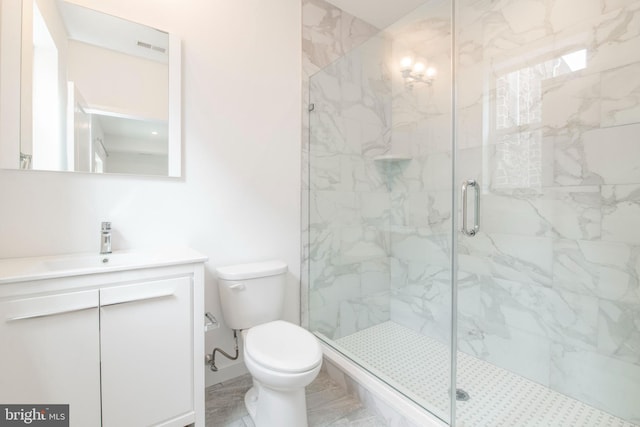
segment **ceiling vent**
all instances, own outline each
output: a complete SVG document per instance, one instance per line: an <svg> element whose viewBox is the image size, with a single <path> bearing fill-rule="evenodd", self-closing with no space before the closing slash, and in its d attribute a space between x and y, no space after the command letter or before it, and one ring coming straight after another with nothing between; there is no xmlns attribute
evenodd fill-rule
<svg viewBox="0 0 640 427"><path fill-rule="evenodd" d="M137 44L140 47L152 50L163 54L166 53L166 48L160 46L156 46L146 42L138 41Z"/></svg>

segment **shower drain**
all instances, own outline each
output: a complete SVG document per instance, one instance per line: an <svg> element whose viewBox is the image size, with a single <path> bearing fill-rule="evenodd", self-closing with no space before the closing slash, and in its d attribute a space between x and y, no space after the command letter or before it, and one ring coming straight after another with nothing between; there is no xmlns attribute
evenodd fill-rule
<svg viewBox="0 0 640 427"><path fill-rule="evenodd" d="M469 394L465 391L462 389L456 389L456 400L459 401L468 401L470 398Z"/></svg>

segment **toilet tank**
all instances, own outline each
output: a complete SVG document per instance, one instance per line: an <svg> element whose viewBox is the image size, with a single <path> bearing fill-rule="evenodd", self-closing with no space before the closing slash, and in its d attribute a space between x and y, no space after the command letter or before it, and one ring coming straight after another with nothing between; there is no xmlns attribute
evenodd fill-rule
<svg viewBox="0 0 640 427"><path fill-rule="evenodd" d="M216 268L221 307L226 325L232 329L247 329L257 325L280 319L283 311L287 266L283 261L269 261L255 263L234 265Z"/></svg>

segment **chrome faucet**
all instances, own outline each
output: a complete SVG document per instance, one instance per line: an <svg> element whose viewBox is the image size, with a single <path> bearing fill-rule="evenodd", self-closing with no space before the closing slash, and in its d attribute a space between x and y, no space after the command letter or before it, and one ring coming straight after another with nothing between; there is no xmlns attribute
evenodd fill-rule
<svg viewBox="0 0 640 427"><path fill-rule="evenodd" d="M101 225L100 254L108 254L112 253L111 238L111 222L102 222Z"/></svg>

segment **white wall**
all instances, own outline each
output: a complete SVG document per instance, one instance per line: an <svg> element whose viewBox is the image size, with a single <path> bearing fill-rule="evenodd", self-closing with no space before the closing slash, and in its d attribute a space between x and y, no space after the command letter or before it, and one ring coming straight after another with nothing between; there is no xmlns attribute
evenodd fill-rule
<svg viewBox="0 0 640 427"><path fill-rule="evenodd" d="M296 0L248 0L240 2L229 0L158 1L154 0L76 0L81 4L178 34L183 41L183 105L184 179L167 179L25 171L0 171L0 258L99 250L99 222L111 220L114 228L114 249L165 244L186 244L209 256L206 278L207 309L221 319L213 270L219 265L278 257L287 262L291 268L285 318L297 322L299 315L300 211L300 2ZM223 328L207 335L207 350L214 344L232 350L230 330ZM208 384L215 379L208 373Z"/></svg>

